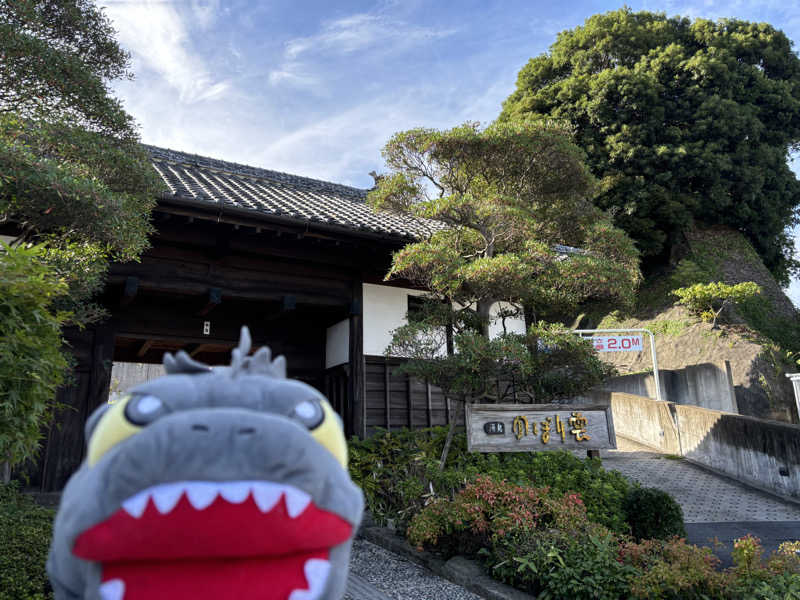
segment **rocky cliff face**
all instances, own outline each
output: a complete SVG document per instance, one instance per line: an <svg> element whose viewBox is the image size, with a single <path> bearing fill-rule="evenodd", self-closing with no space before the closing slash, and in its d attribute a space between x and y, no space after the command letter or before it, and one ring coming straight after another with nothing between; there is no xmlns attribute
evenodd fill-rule
<svg viewBox="0 0 800 600"><path fill-rule="evenodd" d="M730 230L717 228L709 230L696 230L686 236L687 243L682 260L691 262L711 280L732 284L754 280L762 289L762 297L757 303L728 312L726 323L717 330L712 330L710 324L702 322L681 306L675 305L671 290L689 282L678 282L674 271L648 282L640 294L640 306L632 316L624 316L614 313L605 316L596 326L604 328L648 328L655 334L659 368L678 369L689 365L712 363L724 369L726 360L730 365L740 413L758 417L798 423L798 416L792 387L784 373L800 371L800 366L795 362L800 356L790 354L800 346L800 339L794 339L794 331L800 331L800 316L788 298L741 234ZM652 368L649 346L645 343L646 350L641 353L610 353L603 355L623 373L641 372Z"/></svg>

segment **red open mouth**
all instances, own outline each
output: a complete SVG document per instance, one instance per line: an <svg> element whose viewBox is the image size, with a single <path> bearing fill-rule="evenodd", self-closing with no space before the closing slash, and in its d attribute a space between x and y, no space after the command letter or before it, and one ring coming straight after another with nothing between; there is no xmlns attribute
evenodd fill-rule
<svg viewBox="0 0 800 600"><path fill-rule="evenodd" d="M106 600L215 599L248 597L279 600L317 600L324 589L330 568L329 550L351 537L352 526L339 516L316 507L308 494L292 486L263 481L208 482L200 481L181 481L150 487L123 502L122 507L107 519L84 532L76 540L73 553L82 559L102 563L101 595Z"/></svg>

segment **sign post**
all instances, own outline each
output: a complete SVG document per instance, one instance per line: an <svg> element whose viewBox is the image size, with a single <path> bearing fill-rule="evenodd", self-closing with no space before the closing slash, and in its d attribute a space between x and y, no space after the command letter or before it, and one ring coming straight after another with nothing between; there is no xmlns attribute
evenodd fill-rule
<svg viewBox="0 0 800 600"><path fill-rule="evenodd" d="M599 449L616 449L616 442L610 406L545 405L527 404L466 404L467 447L469 452L513 452L563 450L586 450L590 456L596 456Z"/></svg>
<svg viewBox="0 0 800 600"><path fill-rule="evenodd" d="M592 335L598 333L621 334L632 334L645 333L650 336L650 343L655 383L656 399L660 401L663 400L662 396L654 334L649 329L576 329L571 332L581 335ZM630 335L624 336L617 335L608 337L592 338L605 341L600 344L595 343L595 347L598 352L619 351L643 351L643 346L641 340L641 336L634 336ZM608 346L612 339L614 348ZM640 342L636 345L637 338ZM597 346L602 345L602 349Z"/></svg>

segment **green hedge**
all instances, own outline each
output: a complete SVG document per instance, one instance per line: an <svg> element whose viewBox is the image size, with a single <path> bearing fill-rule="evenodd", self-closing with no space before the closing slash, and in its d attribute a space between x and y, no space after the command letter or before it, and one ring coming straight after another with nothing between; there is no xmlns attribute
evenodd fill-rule
<svg viewBox="0 0 800 600"><path fill-rule="evenodd" d="M52 523L55 511L38 506L28 497L20 493L17 485L13 483L9 485L0 485L0 600L42 600L53 598L45 571L45 564L52 534Z"/></svg>
<svg viewBox="0 0 800 600"><path fill-rule="evenodd" d="M451 498L478 474L516 484L548 488L555 494L576 492L580 494L589 518L619 533L629 533L624 504L632 485L620 473L605 471L598 459L580 459L567 452L555 451L536 453L498 453L494 454L468 453L466 449L466 435L455 434L445 470L439 471L439 461L447 431L445 426L413 431L380 432L365 440L350 440L350 471L354 481L364 489L368 510L381 525L390 522L403 529L413 516L434 498Z"/></svg>

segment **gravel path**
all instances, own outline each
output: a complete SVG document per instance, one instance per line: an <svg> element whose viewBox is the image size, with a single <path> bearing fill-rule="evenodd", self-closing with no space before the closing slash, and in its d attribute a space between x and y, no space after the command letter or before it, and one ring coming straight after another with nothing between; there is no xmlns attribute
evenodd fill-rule
<svg viewBox="0 0 800 600"><path fill-rule="evenodd" d="M422 567L406 560L374 544L362 539L355 539L353 546L350 566L351 572L375 587L388 597L395 600L481 600L480 597L459 586L439 577ZM368 600L361 595L356 595L354 590L345 595L345 600Z"/></svg>

